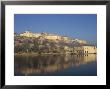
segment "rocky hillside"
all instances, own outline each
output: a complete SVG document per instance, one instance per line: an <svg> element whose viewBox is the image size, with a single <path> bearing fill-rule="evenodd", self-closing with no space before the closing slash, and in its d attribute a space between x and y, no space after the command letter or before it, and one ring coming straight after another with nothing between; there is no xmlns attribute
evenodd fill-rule
<svg viewBox="0 0 110 89"><path fill-rule="evenodd" d="M15 32L14 37L14 41L15 53L29 52L44 53L59 53L63 52L64 53L66 51L73 51L73 47L79 45L87 45L87 43L88 42L77 39L73 39L68 37L56 35L55 34L39 33L36 34L31 32L25 32L21 34L16 34Z"/></svg>

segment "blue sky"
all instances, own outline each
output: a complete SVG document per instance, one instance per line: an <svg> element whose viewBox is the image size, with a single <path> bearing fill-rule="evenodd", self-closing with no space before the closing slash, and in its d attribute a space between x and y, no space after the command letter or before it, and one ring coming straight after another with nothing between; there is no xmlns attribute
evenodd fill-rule
<svg viewBox="0 0 110 89"><path fill-rule="evenodd" d="M14 31L18 33L24 32L25 31L29 29L30 31L35 32L44 32L55 33L60 35L69 36L69 37L81 39L93 42L95 42L96 44L97 40L97 15L95 14L15 14L14 17Z"/></svg>

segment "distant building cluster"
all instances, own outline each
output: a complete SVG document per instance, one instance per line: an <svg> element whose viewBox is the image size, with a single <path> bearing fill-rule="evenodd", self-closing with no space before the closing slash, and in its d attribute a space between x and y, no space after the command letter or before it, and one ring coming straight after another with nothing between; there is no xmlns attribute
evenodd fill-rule
<svg viewBox="0 0 110 89"><path fill-rule="evenodd" d="M84 40L75 39L75 41L79 42L80 43L86 44L88 43Z"/></svg>
<svg viewBox="0 0 110 89"><path fill-rule="evenodd" d="M37 38L42 36L46 39L53 40L60 40L69 41L69 38L66 36L61 36L53 34L43 33L34 33L27 31L24 32L19 35L22 36L29 37L33 37ZM86 44L87 42L84 40L75 39L72 41L76 41L80 43Z"/></svg>
<svg viewBox="0 0 110 89"><path fill-rule="evenodd" d="M36 38L42 35L38 33L34 33L27 31L24 32L20 34L20 36L31 37L36 37Z"/></svg>
<svg viewBox="0 0 110 89"><path fill-rule="evenodd" d="M86 44L88 43L84 40L75 39L71 39L72 42L75 42L80 44L82 45L74 45L74 47L72 47L72 48L68 46L64 46L65 51L70 52L72 52L76 54L96 54L97 53L97 49L95 45ZM42 38L44 38L50 40L56 41L59 40L59 41L63 40L65 42L70 42L70 38L66 36L61 36L53 34L47 33L33 33L29 31L26 31L20 34L19 35L19 36L26 37ZM14 35L17 36L16 32Z"/></svg>
<svg viewBox="0 0 110 89"><path fill-rule="evenodd" d="M45 33L33 33L28 31L24 31L26 32L20 34L20 36L31 37L35 37L36 38L44 36L43 37L43 38L51 40L62 40L62 39L66 41L67 39L68 41L68 37L63 37L58 35Z"/></svg>

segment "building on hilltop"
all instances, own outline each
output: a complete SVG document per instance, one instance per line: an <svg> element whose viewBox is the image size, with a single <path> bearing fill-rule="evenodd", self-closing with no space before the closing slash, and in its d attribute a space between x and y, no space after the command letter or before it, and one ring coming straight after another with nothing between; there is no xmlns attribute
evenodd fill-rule
<svg viewBox="0 0 110 89"><path fill-rule="evenodd" d="M44 37L46 39L53 40L57 40L61 39L61 36L56 35L52 34L44 33L45 32L41 33L33 33L28 31L24 31L26 32L20 34L20 36L31 37L39 38L37 37L41 36Z"/></svg>
<svg viewBox="0 0 110 89"><path fill-rule="evenodd" d="M26 31L22 33L21 32L20 36L31 37L36 37L36 38L42 35L38 33L33 33L29 31Z"/></svg>
<svg viewBox="0 0 110 89"><path fill-rule="evenodd" d="M68 41L68 37L67 36L63 36L63 40L66 41Z"/></svg>
<svg viewBox="0 0 110 89"><path fill-rule="evenodd" d="M49 35L45 37L46 39L53 40L60 40L61 38L61 36L53 35Z"/></svg>
<svg viewBox="0 0 110 89"><path fill-rule="evenodd" d="M26 31L24 32L18 35L21 35L19 36L29 37L33 37L37 38L41 36L46 39L56 41L60 40L58 41L65 41L66 43L75 42L81 44L86 44L88 43L84 40L74 39L70 39L70 38L66 36L62 36L54 34L46 33L47 32L37 33L33 33L29 31Z"/></svg>
<svg viewBox="0 0 110 89"><path fill-rule="evenodd" d="M88 43L84 40L75 39L76 42L84 44L86 44Z"/></svg>

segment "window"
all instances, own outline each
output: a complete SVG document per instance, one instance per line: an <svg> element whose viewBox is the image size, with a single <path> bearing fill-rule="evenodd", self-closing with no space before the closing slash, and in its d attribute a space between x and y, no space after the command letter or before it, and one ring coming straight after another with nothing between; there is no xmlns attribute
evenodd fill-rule
<svg viewBox="0 0 110 89"><path fill-rule="evenodd" d="M94 48L95 50L95 45Z"/></svg>

